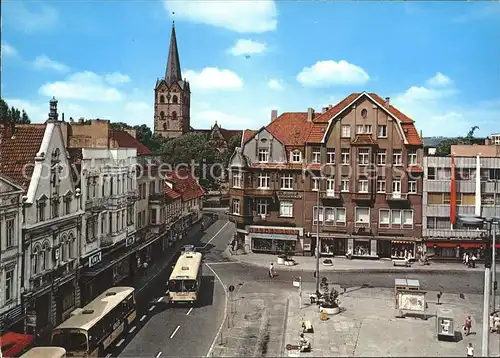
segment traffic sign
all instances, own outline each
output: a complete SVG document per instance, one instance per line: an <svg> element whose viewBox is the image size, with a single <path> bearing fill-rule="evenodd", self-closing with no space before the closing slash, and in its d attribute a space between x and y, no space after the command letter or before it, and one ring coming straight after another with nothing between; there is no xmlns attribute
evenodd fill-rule
<svg viewBox="0 0 500 358"><path fill-rule="evenodd" d="M229 292L231 292L232 293L235 289L236 288L232 285L231 284L228 288Z"/></svg>

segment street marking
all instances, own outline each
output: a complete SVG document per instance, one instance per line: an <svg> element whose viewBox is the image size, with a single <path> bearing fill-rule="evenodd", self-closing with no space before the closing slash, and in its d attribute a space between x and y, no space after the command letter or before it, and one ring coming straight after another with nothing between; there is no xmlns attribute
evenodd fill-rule
<svg viewBox="0 0 500 358"><path fill-rule="evenodd" d="M191 307L186 314L187 315L188 315L192 312L193 308L194 307Z"/></svg>
<svg viewBox="0 0 500 358"><path fill-rule="evenodd" d="M136 327L137 326L133 326L131 329L130 327L129 334L131 334L135 331Z"/></svg>
<svg viewBox="0 0 500 358"><path fill-rule="evenodd" d="M159 358L162 353L161 351L159 352L158 353L155 358Z"/></svg>
<svg viewBox="0 0 500 358"><path fill-rule="evenodd" d="M157 303L161 302L162 301L164 297L160 297L157 301Z"/></svg>
<svg viewBox="0 0 500 358"><path fill-rule="evenodd" d="M210 244L211 240L212 242L214 238L217 237L218 234L229 224L231 223L229 221L214 235L213 236L203 247L204 248L209 244Z"/></svg>
<svg viewBox="0 0 500 358"><path fill-rule="evenodd" d="M109 353L106 355L106 358L110 358L112 355L113 354Z"/></svg>
<svg viewBox="0 0 500 358"><path fill-rule="evenodd" d="M143 315L140 319L141 322L145 320L144 319L146 318L146 315Z"/></svg>
<svg viewBox="0 0 500 358"><path fill-rule="evenodd" d="M170 336L170 339L172 339L180 328L180 325L177 326L177 327Z"/></svg>
<svg viewBox="0 0 500 358"><path fill-rule="evenodd" d="M152 305L149 309L150 312L154 310L155 308L154 304L153 307Z"/></svg>
<svg viewBox="0 0 500 358"><path fill-rule="evenodd" d="M222 322L216 335L215 336L213 341L206 356L207 357L211 357L212 355L213 350L216 344L217 340L221 333L225 322L227 317L228 303L228 292L226 287L222 281L217 273L213 270L209 264L205 264L212 272L222 286L224 291L225 299L224 314L224 318Z"/></svg>
<svg viewBox="0 0 500 358"><path fill-rule="evenodd" d="M118 343L116 346L117 347L119 347L124 343L125 339L122 338Z"/></svg>

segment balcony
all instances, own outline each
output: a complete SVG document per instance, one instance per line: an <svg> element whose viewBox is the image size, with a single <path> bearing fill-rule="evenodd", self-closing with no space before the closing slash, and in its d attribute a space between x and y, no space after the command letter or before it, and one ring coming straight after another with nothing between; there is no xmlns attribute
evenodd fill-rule
<svg viewBox="0 0 500 358"><path fill-rule="evenodd" d="M485 230L469 229L470 230L464 229L457 229L453 230L449 229L423 229L423 236L427 238L448 238L465 239L463 240L472 239L476 239L480 238L482 233L485 233Z"/></svg>
<svg viewBox="0 0 500 358"><path fill-rule="evenodd" d="M127 198L129 203L133 203L134 202L138 199L138 193L135 191L128 191L127 194Z"/></svg>
<svg viewBox="0 0 500 358"><path fill-rule="evenodd" d="M85 204L85 211L90 212L94 212L94 213L103 211L106 203L106 198L104 197L100 197L102 198L96 198L87 200Z"/></svg>
<svg viewBox="0 0 500 358"><path fill-rule="evenodd" d="M368 192L354 192L356 193L352 193L353 199L353 200L362 201L369 201L373 200L372 194Z"/></svg>
<svg viewBox="0 0 500 358"><path fill-rule="evenodd" d="M320 194L320 198L323 199L340 199L340 192L333 190L328 190L324 191L321 191Z"/></svg>
<svg viewBox="0 0 500 358"><path fill-rule="evenodd" d="M149 195L149 200L150 204L164 204L165 202L165 195L162 193L154 193Z"/></svg>
<svg viewBox="0 0 500 358"><path fill-rule="evenodd" d="M128 200L127 196L123 195L117 196L119 195L116 195L111 197L107 198L106 207L109 210L115 210L127 206Z"/></svg>
<svg viewBox="0 0 500 358"><path fill-rule="evenodd" d="M389 201L407 201L408 199L408 194L399 192L394 192L392 193L387 193L386 196L386 200Z"/></svg>

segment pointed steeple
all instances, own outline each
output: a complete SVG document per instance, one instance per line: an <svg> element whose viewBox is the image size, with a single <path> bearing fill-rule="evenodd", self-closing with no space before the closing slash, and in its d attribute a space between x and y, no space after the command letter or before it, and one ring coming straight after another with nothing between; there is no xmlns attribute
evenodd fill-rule
<svg viewBox="0 0 500 358"><path fill-rule="evenodd" d="M172 29L170 44L168 58L167 66L166 68L165 79L168 85L170 85L175 82L182 80L182 76L181 72L179 56L176 37L175 28L175 22L173 22Z"/></svg>

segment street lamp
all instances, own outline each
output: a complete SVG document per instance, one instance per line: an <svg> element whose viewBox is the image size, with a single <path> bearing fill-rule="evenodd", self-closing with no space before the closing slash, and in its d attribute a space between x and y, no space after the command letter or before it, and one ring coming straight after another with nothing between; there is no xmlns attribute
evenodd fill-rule
<svg viewBox="0 0 500 358"><path fill-rule="evenodd" d="M316 278L316 293L319 299L320 278L319 278L320 256L320 240L319 235L320 203L320 195L321 183L321 179L322 178L318 177L317 182L317 191L316 214Z"/></svg>

